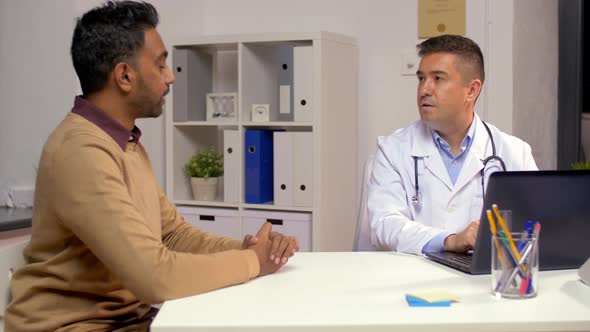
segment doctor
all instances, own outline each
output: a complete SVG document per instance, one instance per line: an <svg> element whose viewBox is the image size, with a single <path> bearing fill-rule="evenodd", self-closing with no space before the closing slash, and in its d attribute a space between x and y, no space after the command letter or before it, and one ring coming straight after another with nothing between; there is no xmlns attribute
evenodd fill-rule
<svg viewBox="0 0 590 332"><path fill-rule="evenodd" d="M421 120L386 137L379 137L377 151L368 188L368 205L372 243L378 248L418 254L430 251L466 252L474 247L483 203L483 195L490 173L500 170L537 170L530 147L526 142L502 132L490 124L484 123L474 112L474 106L481 91L484 80L483 54L477 44L471 40L462 36L444 35L426 40L417 46L421 59L418 71L417 104Z"/></svg>

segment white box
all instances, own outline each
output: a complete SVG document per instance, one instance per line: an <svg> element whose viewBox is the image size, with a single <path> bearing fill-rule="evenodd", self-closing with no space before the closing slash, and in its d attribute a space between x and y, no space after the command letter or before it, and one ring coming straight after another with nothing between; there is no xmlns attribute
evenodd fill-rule
<svg viewBox="0 0 590 332"><path fill-rule="evenodd" d="M176 211L185 218L186 221L195 227L207 232L213 233L219 236L228 237L238 239L242 239L241 233L242 235L239 215L237 209L205 208L199 207L179 206Z"/></svg>
<svg viewBox="0 0 590 332"><path fill-rule="evenodd" d="M272 223L272 230L288 236L293 236L297 238L299 242L301 252L307 252L312 251L312 217L311 213L303 212L284 212L249 210L242 211L243 231L243 236L248 234L255 235L263 224L268 221Z"/></svg>

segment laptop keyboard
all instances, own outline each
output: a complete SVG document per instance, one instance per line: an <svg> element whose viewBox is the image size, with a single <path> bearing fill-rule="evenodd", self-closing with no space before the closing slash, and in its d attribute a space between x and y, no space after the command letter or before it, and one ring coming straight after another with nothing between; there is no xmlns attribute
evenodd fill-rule
<svg viewBox="0 0 590 332"><path fill-rule="evenodd" d="M461 256L457 255L458 256L451 256L447 258L450 261L456 262L462 264L469 266L470 265L472 260L472 256L470 255Z"/></svg>

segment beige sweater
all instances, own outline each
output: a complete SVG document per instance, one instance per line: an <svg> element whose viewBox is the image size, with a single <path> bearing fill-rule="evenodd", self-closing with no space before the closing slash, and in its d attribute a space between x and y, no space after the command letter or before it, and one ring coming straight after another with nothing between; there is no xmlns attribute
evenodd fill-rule
<svg viewBox="0 0 590 332"><path fill-rule="evenodd" d="M32 239L24 253L28 263L14 274L11 286L13 298L6 311L5 320L6 331L106 331L128 326L122 330L145 330L147 325L139 319L149 310L149 305L176 298L198 294L230 285L242 283L258 275L260 266L253 250L240 250L241 241L219 237L199 230L184 221L157 185L147 154L140 143L128 143L125 151L104 131L80 115L71 112L52 134L45 145L39 165L34 206Z"/></svg>

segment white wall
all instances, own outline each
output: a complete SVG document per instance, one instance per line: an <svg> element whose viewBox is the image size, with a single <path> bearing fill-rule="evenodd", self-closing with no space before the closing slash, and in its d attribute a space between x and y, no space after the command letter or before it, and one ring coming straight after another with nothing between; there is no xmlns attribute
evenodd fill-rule
<svg viewBox="0 0 590 332"><path fill-rule="evenodd" d="M12 186L34 186L35 170L42 147L49 133L71 108L76 81L69 54L70 37L73 29L74 5L72 0L48 1L24 0L0 0L0 205L4 205L6 192Z"/></svg>
<svg viewBox="0 0 590 332"><path fill-rule="evenodd" d="M514 25L514 121L514 134L530 143L533 151L534 156L540 169L555 169L557 165L557 145L558 91L558 18L557 14L558 0L520 0L515 2L514 9L516 19Z"/></svg>
<svg viewBox="0 0 590 332"><path fill-rule="evenodd" d="M357 39L359 52L358 61L358 107L359 173L367 156L374 152L376 136L388 134L418 118L415 102L416 77L401 75L401 55L405 52L414 52L417 42L417 0L374 0L370 1L346 0L194 0L151 0L161 14L160 31L170 50L172 42L191 35L210 34L325 30L350 35ZM96 0L43 1L27 0L1 0L0 76L12 78L2 80L0 95L0 193L9 185L33 182L32 165L37 162L42 145L50 131L71 107L73 96L78 89L74 79L68 52L73 26L72 16L80 14L100 2ZM473 39L481 46L485 56L487 78L476 111L486 120L509 132L518 129L518 133L535 132L536 128L529 126L513 113L513 106L520 106L519 95L532 95L531 89L515 79L513 69L513 54L521 49L513 45L514 9L519 9L519 19L536 20L537 11L520 10L526 5L515 7L516 0L468 0L467 5L467 36ZM159 183L164 184L164 121L160 119L143 120L138 123L144 133L143 141L149 151ZM550 160L556 152L548 151L535 157ZM536 68L536 64L529 64L530 71L544 71L544 67ZM32 125L36 130L29 132L30 118L36 119ZM557 8L549 7L544 13L549 16ZM547 119L534 126L546 126ZM40 39L39 43L27 43L32 39ZM16 137L22 137L16 145L9 142L16 142ZM527 0L531 7L535 1ZM541 139L532 135L529 139ZM513 86L518 82L518 90Z"/></svg>

